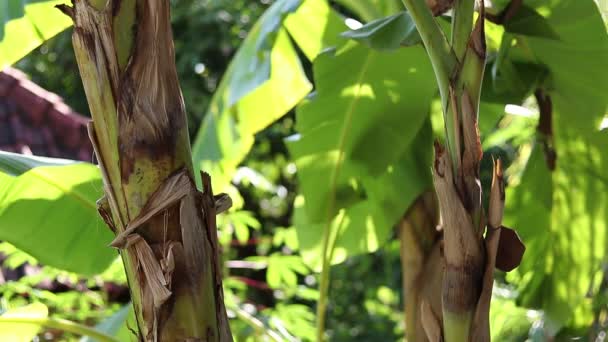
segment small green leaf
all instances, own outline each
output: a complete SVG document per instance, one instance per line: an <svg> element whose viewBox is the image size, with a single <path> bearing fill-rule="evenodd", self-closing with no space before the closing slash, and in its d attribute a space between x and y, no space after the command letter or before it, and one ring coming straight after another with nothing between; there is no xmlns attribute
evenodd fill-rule
<svg viewBox="0 0 608 342"><path fill-rule="evenodd" d="M341 36L359 41L372 48L379 50L393 50L401 47L414 45L420 43L421 39L416 28L415 24L408 12L401 12L394 15L372 21L357 29L343 32Z"/></svg>
<svg viewBox="0 0 608 342"><path fill-rule="evenodd" d="M267 258L267 281L269 286L273 288L280 288L284 287L289 288L295 288L297 285L297 274L305 275L309 273L309 270L303 262L301 257L294 255L283 255L279 253L274 253Z"/></svg>
<svg viewBox="0 0 608 342"><path fill-rule="evenodd" d="M228 213L226 218L233 228L238 241L241 243L244 243L248 241L250 236L249 228L251 228L258 231L261 227L261 223L253 216L253 213L246 211L236 211Z"/></svg>

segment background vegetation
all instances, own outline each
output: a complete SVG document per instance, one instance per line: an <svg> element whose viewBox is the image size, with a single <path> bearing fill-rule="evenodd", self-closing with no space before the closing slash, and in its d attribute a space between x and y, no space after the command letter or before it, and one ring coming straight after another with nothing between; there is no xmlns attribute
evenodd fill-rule
<svg viewBox="0 0 608 342"><path fill-rule="evenodd" d="M225 264L226 299L234 335L240 341L269 339L268 331L287 341L314 340L320 264L327 256L320 254L321 228L344 216L351 221L343 227L349 237L338 241L332 262L327 333L332 341L394 341L404 336L399 245L392 228L418 193L429 187L428 170L432 134L440 138L443 124L432 73L422 48L395 49L405 40L394 37L395 28L352 40L339 35L349 30L340 14L365 22L401 11L400 4L382 6L371 0L358 2L377 6L370 12L346 0L331 2L331 13L325 1L174 0L172 14L177 66L186 103L195 160L214 176L215 188L231 193L236 209L220 217L220 236ZM482 182L489 182L491 158L500 156L509 168L506 221L520 232L528 251L518 272L497 274L492 312L492 334L498 342L578 337L604 340L607 328L606 233L608 218L608 181L604 175L608 161L607 132L598 130L606 112L608 36L594 1L530 1L523 15L506 26L488 24L489 61L480 120L484 151ZM9 314L28 304L33 316L75 321L98 328L123 340L135 323L127 323L129 299L121 263L110 250L98 255L74 246L55 246L58 263L39 251L45 249L45 241L24 242L7 233L0 233L3 270L14 270L15 278L0 284L0 310ZM41 86L59 94L77 111L88 116L88 108L78 73L71 49L71 29L66 29L15 64ZM547 172L537 130L539 110L534 100L535 89L549 89L554 100L559 171ZM342 131L355 132L346 145L349 159L342 166L318 164L324 155L323 138ZM341 166L346 174L366 174L358 179L338 179L336 213L322 214L329 174ZM11 174L6 166L10 158L0 154L0 188L33 170L30 164ZM360 84L397 84L372 98L347 96ZM9 219L13 205L0 198L0 232L25 226ZM41 340L76 339L76 335L48 326L45 330L31 329ZM87 222L95 243L112 240L100 221ZM93 204L102 190L98 176L82 183ZM306 36L315 26L323 27L321 43L307 43ZM345 109L353 107L357 118L353 127L343 127ZM373 228L356 225L359 212L370 213ZM94 172L92 166L75 164L67 174ZM326 121L333 125L316 137L312 128ZM11 328L12 323L0 323L0 341ZM66 223L59 218L44 228L59 229ZM368 60L369 73L354 74ZM85 255L98 258L88 264L77 260ZM298 6L311 10L287 17ZM509 2L495 0L496 13ZM336 47L334 54L320 52L330 45ZM384 116L363 119L380 110ZM0 43L0 53L9 45L6 41ZM395 174L385 171L397 164ZM308 19L314 26L301 25ZM314 94L303 100L314 87Z"/></svg>

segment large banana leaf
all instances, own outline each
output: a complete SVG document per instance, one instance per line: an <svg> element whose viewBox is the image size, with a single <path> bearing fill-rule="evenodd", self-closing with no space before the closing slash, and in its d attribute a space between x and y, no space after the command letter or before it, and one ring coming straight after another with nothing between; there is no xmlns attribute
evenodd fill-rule
<svg viewBox="0 0 608 342"><path fill-rule="evenodd" d="M282 116L300 101L311 90L311 85L305 75L293 45L282 24L285 17L296 10L300 5L300 0L281 0L274 3L256 23L231 62L212 100L209 110L205 116L193 145L193 156L195 164L214 175L214 182L220 190L227 185L237 165L249 151L254 141L254 134Z"/></svg>
<svg viewBox="0 0 608 342"><path fill-rule="evenodd" d="M194 164L214 174L214 186L221 190L228 185L237 166L248 153L254 142L254 135L287 113L311 91L312 87L305 74L290 35L310 60L314 59L319 52L338 38L339 34L345 27L338 15L331 9L325 0L279 0L272 5L257 22L233 59L214 96L193 145Z"/></svg>
<svg viewBox="0 0 608 342"><path fill-rule="evenodd" d="M338 263L350 255L376 250L387 237L392 226L414 198L428 185L428 167L430 161L427 152L431 145L430 129L420 132L428 115L430 99L436 91L432 71L422 46L390 52L379 52L353 41L347 41L336 49L320 55L314 62L314 73L317 91L297 109L297 129L300 134L290 140L288 147L296 162L301 195L296 204L295 221L302 254L311 266L318 267L325 256L320 254L324 233L330 230L337 247L331 262ZM419 144L411 144L418 135Z"/></svg>
<svg viewBox="0 0 608 342"><path fill-rule="evenodd" d="M96 200L102 196L102 184L99 169L94 165L57 159L24 156L0 151L0 239L9 242L47 265L87 275L99 273L105 269L116 256L116 252L107 247L113 235L97 215Z"/></svg>

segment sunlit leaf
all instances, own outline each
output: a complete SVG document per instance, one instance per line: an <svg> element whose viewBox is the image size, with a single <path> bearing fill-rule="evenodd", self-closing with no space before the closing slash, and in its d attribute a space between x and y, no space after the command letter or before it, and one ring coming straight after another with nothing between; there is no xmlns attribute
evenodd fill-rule
<svg viewBox="0 0 608 342"><path fill-rule="evenodd" d="M492 340L498 341L517 342L526 340L534 319L541 315L536 312L523 308L518 307L513 299L502 298L494 295L491 302L490 321Z"/></svg>
<svg viewBox="0 0 608 342"><path fill-rule="evenodd" d="M43 304L38 302L29 305L9 310L0 315L0 341L23 342L29 342L33 340L42 328L40 324L15 322L15 320L24 319L45 319L48 315L48 308Z"/></svg>
<svg viewBox="0 0 608 342"><path fill-rule="evenodd" d="M316 92L299 107L297 113L297 128L299 135L291 138L287 144L296 162L302 197L296 201L295 223L302 254L309 264L318 269L322 254L323 237L327 229L338 236L332 262L341 262L349 255L376 250L385 239L392 226L414 198L428 185L424 178L426 166L421 166L425 159L412 160L414 156L430 147L430 133L425 134L426 139L414 149L408 149L420 130L428 114L430 100L435 91L435 84L424 50L420 48L403 49L393 52L379 52L352 41L348 41L335 51L330 51L316 58L314 65ZM410 67L398 68L394 65L406 65ZM400 195L390 196L392 190Z"/></svg>
<svg viewBox="0 0 608 342"><path fill-rule="evenodd" d="M53 6L67 2L64 0L2 0L0 3L0 70L17 61L44 42L46 40L51 38L71 25L72 23L70 18L62 13Z"/></svg>
<svg viewBox="0 0 608 342"><path fill-rule="evenodd" d="M115 259L116 253L106 245L112 240L112 234L97 214L96 201L102 194L101 176L98 168L90 164L47 158L28 157L0 151L0 220L0 239L9 242L47 265L79 273L91 275L102 271Z"/></svg>

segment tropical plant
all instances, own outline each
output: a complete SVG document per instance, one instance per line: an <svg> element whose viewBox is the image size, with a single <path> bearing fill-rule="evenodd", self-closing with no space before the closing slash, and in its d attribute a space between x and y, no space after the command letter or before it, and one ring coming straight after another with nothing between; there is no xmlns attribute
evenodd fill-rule
<svg viewBox="0 0 608 342"><path fill-rule="evenodd" d="M86 275L100 273L112 262L113 254L104 246L113 239L110 231L86 227L101 227L95 203L102 185L108 202L100 202L104 219L117 235L112 244L122 249L141 338L169 340L206 335L209 325L215 339L230 339L222 303L237 317L232 326L237 341L249 338L323 340L334 337L325 315L340 314L332 307L331 274L341 274L339 265L379 249L396 250L389 240L396 235L400 241L406 333L408 340L518 340L523 336L539 339L584 335L594 339L606 326L605 273L608 180L602 175L608 161L606 126L608 72L601 62L608 59L608 33L595 1L588 0L494 0L491 4L472 0L337 1L333 7L325 0L276 0L253 27L222 78L195 137L190 158L184 112L172 58L167 6L148 7L148 0L126 1L114 12L100 12L106 1L79 1L63 10L76 20L74 45L93 118L91 130L100 166L0 153L0 238L31 254L42 263ZM271 229L272 241L261 255L230 264L265 269L266 283L291 301L260 313L248 310L239 284L227 277L222 298L218 244L228 247L232 234L244 243L252 232L266 229L241 207L249 205L241 184L245 170L239 167L254 145L258 133L296 107L295 132L286 138L290 173L297 176L297 193L283 198L294 200L290 227ZM214 189L230 194L236 208L219 218L220 234L216 244L212 211L228 197L210 197L210 179L204 175L202 196L193 185L198 168L211 173ZM96 334L83 326L71 330L67 322L49 320L39 305L22 309L39 318L19 323L9 311L2 324L35 324L83 334ZM366 300L365 309L380 315L395 302L392 290L379 286L377 302ZM20 19L8 21L0 52L18 45L10 25ZM48 6L52 1L23 6L23 1L8 0L14 13L29 14L27 6ZM297 285L312 272L318 274L318 291ZM33 19L39 32L57 30ZM111 30L91 30L90 19L99 21L94 27L115 27ZM162 15L137 16L145 11L163 10ZM162 23L162 30L145 30L152 22ZM261 184L259 175L248 172L249 181ZM305 71L311 62L314 88ZM193 277L181 277L185 269L196 270ZM149 54L132 54L147 45ZM128 28L138 26L136 38ZM74 220L66 226L65 214ZM10 13L4 20L21 17ZM197 317L187 322L178 317ZM315 302L316 316L309 311ZM195 209L202 204L204 215Z"/></svg>

